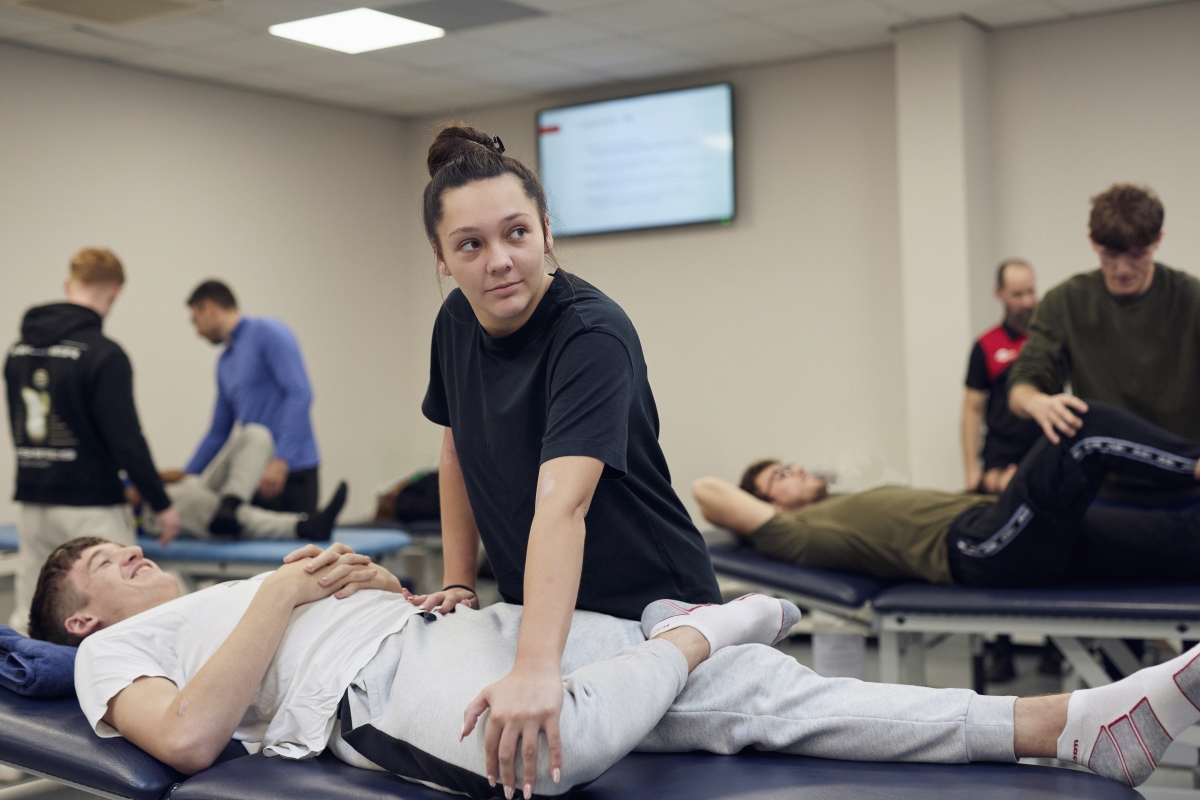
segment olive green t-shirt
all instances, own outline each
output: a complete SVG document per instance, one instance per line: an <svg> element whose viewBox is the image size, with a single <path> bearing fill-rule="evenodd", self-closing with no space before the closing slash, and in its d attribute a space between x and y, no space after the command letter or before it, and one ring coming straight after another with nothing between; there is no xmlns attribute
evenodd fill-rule
<svg viewBox="0 0 1200 800"><path fill-rule="evenodd" d="M795 511L777 514L748 537L756 549L767 555L800 565L863 573L886 580L919 579L935 583L952 583L947 554L946 535L954 518L970 508L991 502L994 498L896 486L885 486L867 491L835 496Z"/></svg>

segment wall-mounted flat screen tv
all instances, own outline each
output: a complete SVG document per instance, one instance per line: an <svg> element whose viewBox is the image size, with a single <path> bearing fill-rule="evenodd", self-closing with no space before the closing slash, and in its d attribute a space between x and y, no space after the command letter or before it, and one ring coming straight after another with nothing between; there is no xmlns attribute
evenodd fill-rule
<svg viewBox="0 0 1200 800"><path fill-rule="evenodd" d="M543 110L538 115L538 137L541 178L548 193L553 233L566 236L732 220L735 208L732 95L730 84L713 85Z"/></svg>

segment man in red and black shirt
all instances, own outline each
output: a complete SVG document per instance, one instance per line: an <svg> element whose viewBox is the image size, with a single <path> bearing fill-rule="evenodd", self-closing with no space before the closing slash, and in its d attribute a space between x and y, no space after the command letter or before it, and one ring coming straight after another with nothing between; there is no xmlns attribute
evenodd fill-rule
<svg viewBox="0 0 1200 800"><path fill-rule="evenodd" d="M1007 380L1009 368L1016 360L1028 336L1027 330L1037 304L1033 269L1022 259L1007 259L998 267L995 295L1005 308L1004 322L985 333L975 343L969 361L962 418L962 439L966 491L999 495L1015 471L1017 464L1041 434L1039 426L1031 420L1020 419L1007 408ZM980 438L985 417L987 429L981 452Z"/></svg>

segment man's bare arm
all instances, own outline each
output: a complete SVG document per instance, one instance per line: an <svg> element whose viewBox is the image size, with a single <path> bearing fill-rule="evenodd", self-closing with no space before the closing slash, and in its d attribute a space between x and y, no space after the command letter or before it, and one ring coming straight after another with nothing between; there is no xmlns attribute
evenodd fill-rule
<svg viewBox="0 0 1200 800"><path fill-rule="evenodd" d="M702 477L693 482L693 494L700 506L702 515L710 522L728 529L741 536L746 536L761 527L778 512L775 507L726 481L713 477Z"/></svg>
<svg viewBox="0 0 1200 800"><path fill-rule="evenodd" d="M296 606L327 597L350 583L373 579L380 571L364 556L348 554L327 569L311 574L304 570L307 559L287 564L265 580L238 625L214 655L182 690L163 677L141 677L110 700L104 720L123 736L153 756L186 774L193 774L210 766L232 737L256 693Z"/></svg>
<svg viewBox="0 0 1200 800"><path fill-rule="evenodd" d="M982 476L979 460L979 441L987 392L978 389L966 388L964 398L961 425L962 450L964 463L965 490L974 492L979 486Z"/></svg>

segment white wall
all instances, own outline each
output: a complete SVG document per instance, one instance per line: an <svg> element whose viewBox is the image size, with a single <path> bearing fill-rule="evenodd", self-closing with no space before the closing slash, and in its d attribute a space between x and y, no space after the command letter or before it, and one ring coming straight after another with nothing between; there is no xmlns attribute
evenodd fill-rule
<svg viewBox="0 0 1200 800"><path fill-rule="evenodd" d="M214 87L0 45L0 241L3 245L0 339L15 339L22 312L30 305L59 298L69 258L82 245L110 246L126 264L128 283L105 328L126 348L134 363L137 402L151 447L160 466L183 466L206 428L215 392L215 350L192 332L183 302L194 284L216 275L230 282L247 314L278 316L292 326L302 344L316 393L314 416L327 494L339 476L352 481L351 511L365 514L378 482L410 470L401 400L410 372L405 343L402 219L409 211L403 177L406 129L397 121ZM13 464L10 436L0 437L0 521L15 516L9 501Z"/></svg>
<svg viewBox="0 0 1200 800"><path fill-rule="evenodd" d="M717 225L558 240L556 249L564 267L593 283L623 306L640 333L661 420L661 439L678 493L690 504L690 481L708 473L736 480L744 466L760 456L774 455L841 472L847 482L867 483L905 476L906 457L899 289L894 87L891 52L885 50L705 76L676 86L728 79L734 83L738 197L737 218L729 228ZM535 113L543 102L466 114L469 122L503 139L510 154L536 164ZM427 339L439 297L430 276L421 311L412 318ZM438 119L415 123L413 163L416 170ZM433 261L425 242L414 242L413 258L422 274L433 276ZM612 94L563 96L564 103ZM425 381L425 364L413 380Z"/></svg>
<svg viewBox="0 0 1200 800"><path fill-rule="evenodd" d="M1195 138L1200 126L1200 96L1196 89L1200 68L1200 2L1190 2L1144 10L993 33L992 73L996 195L996 257L1018 253L1033 260L1043 290L1074 273L1094 268L1098 263L1086 239L1090 197L1118 181L1149 183L1166 205L1165 236L1158 258L1168 264L1200 274L1200 157Z"/></svg>

